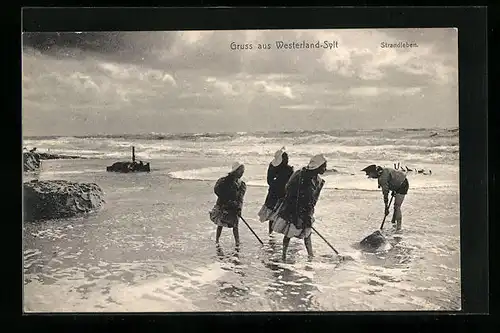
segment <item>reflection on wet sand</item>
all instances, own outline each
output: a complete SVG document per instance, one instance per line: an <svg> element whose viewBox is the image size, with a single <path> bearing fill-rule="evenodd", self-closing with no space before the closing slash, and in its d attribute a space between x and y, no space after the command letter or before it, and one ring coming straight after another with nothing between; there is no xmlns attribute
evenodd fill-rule
<svg viewBox="0 0 500 333"><path fill-rule="evenodd" d="M273 279L266 290L266 295L271 301L276 310L285 309L292 311L306 311L315 309L313 298L314 292L318 290L313 284L312 279L304 275L301 275L287 268L281 267L275 263L271 262L265 263L266 268L271 270Z"/></svg>
<svg viewBox="0 0 500 333"><path fill-rule="evenodd" d="M271 236L268 241L267 245L265 247L266 252L270 254L271 255L279 253L280 250L281 252L280 246L276 239L272 236Z"/></svg>
<svg viewBox="0 0 500 333"><path fill-rule="evenodd" d="M218 294L224 298L228 297L233 298L247 296L249 293L249 289L240 278L244 278L246 276L240 261L240 248L236 247L227 255L219 244L216 247L217 260L222 264L221 269L231 272L238 276L239 278L235 280L233 275L224 280L219 280L216 282Z"/></svg>
<svg viewBox="0 0 500 333"><path fill-rule="evenodd" d="M401 237L395 236L387 241L392 245L390 249L386 251L382 251L374 253L367 253L367 258L370 262L372 264L386 268L407 268L410 263L411 263L414 249L403 242Z"/></svg>
<svg viewBox="0 0 500 333"><path fill-rule="evenodd" d="M228 253L225 253L223 249L219 244L216 248L217 258L219 262L234 265L233 269L229 269L232 271L239 274L243 277L245 276L244 272L241 269L240 253L240 249L237 245L234 249L234 250ZM223 268L224 270L224 265Z"/></svg>

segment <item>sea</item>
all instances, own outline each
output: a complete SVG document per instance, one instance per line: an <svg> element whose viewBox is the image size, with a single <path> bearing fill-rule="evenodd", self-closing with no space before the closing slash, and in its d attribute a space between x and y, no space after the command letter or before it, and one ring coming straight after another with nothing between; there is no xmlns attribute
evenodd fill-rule
<svg viewBox="0 0 500 333"><path fill-rule="evenodd" d="M105 194L105 204L101 210L76 218L23 223L24 285L24 310L28 312L122 312L359 311L453 311L461 309L459 179L459 132L457 128L405 129L171 134L160 133L101 135L66 137L53 136L23 137L23 147L53 154L78 155L83 159L44 160L39 172L24 174L24 181L61 179L99 184ZM315 210L315 229L340 253L340 257L316 234L312 235L315 257L309 260L302 240L294 239L290 243L288 259L281 262L282 235L267 233L267 224L259 222L257 214L267 194L266 171L275 151L284 146L295 169L305 166L314 154L323 153L327 160L327 172L322 176L326 182ZM410 187L402 207L403 231L395 234L389 218L382 231L388 241L387 246L375 253L362 251L358 245L363 238L379 228L383 218L384 206L381 192L375 180L369 179L360 170L370 164L406 169ZM246 165L243 180L248 184L242 215L248 225L240 221L241 246L236 248L231 230L223 230L220 247L215 245L215 226L207 217L216 200L213 187L217 179L227 174L235 160ZM125 174L106 172L106 167L117 161L130 161L133 146L137 160L150 163L152 172Z"/></svg>

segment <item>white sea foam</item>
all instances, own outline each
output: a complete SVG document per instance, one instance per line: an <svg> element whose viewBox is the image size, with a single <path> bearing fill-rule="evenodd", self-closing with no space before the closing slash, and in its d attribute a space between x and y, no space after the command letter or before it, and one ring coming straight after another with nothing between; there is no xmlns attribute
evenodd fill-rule
<svg viewBox="0 0 500 333"><path fill-rule="evenodd" d="M322 176L325 180L325 189L355 190L378 191L376 180L368 179L360 172L354 173L357 168L351 168L353 174L347 172L326 174ZM411 189L425 189L436 188L457 187L458 181L457 177L451 170L445 170L446 174L439 174L439 170L431 176L412 173L408 173L408 178L411 185ZM215 167L185 170L170 172L169 176L176 179L193 180L214 181L228 173L228 169L225 165L224 167ZM247 165L243 179L250 186L268 187L265 178L267 165L263 164L261 165Z"/></svg>
<svg viewBox="0 0 500 333"><path fill-rule="evenodd" d="M50 149L53 153L79 155L94 158L118 158L130 156L130 147L134 145L139 158L151 160L178 156L215 156L235 158L248 158L269 160L277 149L284 145L293 157L307 157L317 153L322 153L330 159L378 160L405 161L413 165L418 162L431 163L454 163L458 161L458 136L429 137L429 131L413 132L398 131L394 133L384 132L383 136L378 133L371 136L363 131L340 133L279 133L258 135L246 133L231 134L163 135L156 134L146 135L134 135L74 138L70 137L58 138L43 138L25 139L23 143L27 147L36 146L41 151Z"/></svg>

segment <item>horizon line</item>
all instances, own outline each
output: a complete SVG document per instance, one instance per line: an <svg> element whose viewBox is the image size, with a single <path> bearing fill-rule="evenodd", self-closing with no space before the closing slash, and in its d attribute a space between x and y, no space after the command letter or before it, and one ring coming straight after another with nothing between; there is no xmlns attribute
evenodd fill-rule
<svg viewBox="0 0 500 333"><path fill-rule="evenodd" d="M246 131L218 132L214 131L210 132L181 132L171 133L153 132L127 133L120 133L106 134L102 133L94 134L68 135L49 134L43 135L30 135L22 136L23 139L52 137L51 138L73 137L76 138L99 137L116 137L129 135L130 136L139 136L154 135L171 137L178 136L200 136L209 134L222 135L240 135L272 133L299 133L303 132L316 133L326 133L336 131L377 131L410 130L416 131L421 130L459 130L459 126L451 126L449 127L405 127L383 128L364 129L362 128L344 128L324 130L287 130L267 131L263 130L250 132Z"/></svg>

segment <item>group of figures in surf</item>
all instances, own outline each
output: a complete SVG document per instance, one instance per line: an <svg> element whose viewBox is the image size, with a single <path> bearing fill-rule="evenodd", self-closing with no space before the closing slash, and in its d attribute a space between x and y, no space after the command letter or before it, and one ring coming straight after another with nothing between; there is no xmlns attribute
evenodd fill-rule
<svg viewBox="0 0 500 333"><path fill-rule="evenodd" d="M284 147L275 152L275 156L268 166L267 175L268 192L263 204L257 215L262 223L268 222L268 234L275 232L283 235L283 242L282 259L286 261L286 255L289 243L292 238L303 239L309 258L313 258L313 251L311 237L315 221L314 210L326 181L321 177L327 170L327 161L323 154L314 155L306 166L296 170L289 163L289 155ZM238 227L247 188L246 183L241 179L245 171L245 165L239 162L234 162L231 169L227 175L218 179L214 187L214 191L217 197L217 201L209 213L210 220L217 226L216 233L216 244L218 245L223 228L228 228L233 230L235 245L239 247L240 241ZM402 214L401 207L410 187L407 176L404 171L372 164L362 169L368 178L377 179L383 196L384 206L384 216L388 216L390 212L389 194L393 197L394 204L393 208L392 223L397 232L401 232L402 224Z"/></svg>

